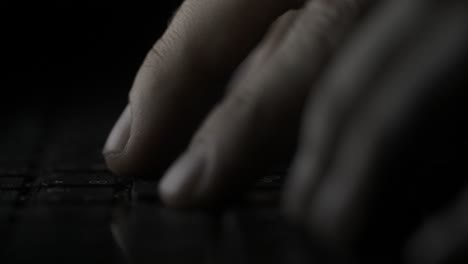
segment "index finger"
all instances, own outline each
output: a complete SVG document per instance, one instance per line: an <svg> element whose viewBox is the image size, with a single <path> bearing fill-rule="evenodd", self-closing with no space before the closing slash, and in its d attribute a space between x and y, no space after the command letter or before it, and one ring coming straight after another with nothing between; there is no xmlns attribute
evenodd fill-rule
<svg viewBox="0 0 468 264"><path fill-rule="evenodd" d="M203 118L223 92L222 85L236 67L259 41L275 19L286 11L301 4L304 0L282 0L278 1L258 0L188 0L183 3L166 32L150 51L138 73L129 97L129 105L108 138L104 151L108 165L116 174L142 174L160 172L166 168L188 143L193 132Z"/></svg>

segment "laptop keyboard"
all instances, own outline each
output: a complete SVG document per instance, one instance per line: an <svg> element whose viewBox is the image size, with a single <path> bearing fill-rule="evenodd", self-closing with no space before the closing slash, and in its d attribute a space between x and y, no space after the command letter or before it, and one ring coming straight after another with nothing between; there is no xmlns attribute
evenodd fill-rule
<svg viewBox="0 0 468 264"><path fill-rule="evenodd" d="M211 211L175 211L162 206L157 195L157 182L116 177L106 169L101 153L102 145L118 113L115 109L99 107L85 109L69 107L59 111L43 111L43 115L33 109L22 109L14 119L7 119L7 129L0 132L0 255L2 263L34 263L45 261L52 263L155 263L261 263L289 263L287 257L278 258L266 252L280 249L285 252L288 243L283 234L272 240L272 230L284 227L277 207L278 195L282 177L274 174L261 178L250 192L228 208ZM268 243L254 242L263 239L270 239Z"/></svg>

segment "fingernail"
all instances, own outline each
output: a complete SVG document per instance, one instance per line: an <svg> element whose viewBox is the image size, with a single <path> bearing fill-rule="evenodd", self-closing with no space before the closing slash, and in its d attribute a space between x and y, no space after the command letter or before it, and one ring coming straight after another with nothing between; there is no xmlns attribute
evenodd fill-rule
<svg viewBox="0 0 468 264"><path fill-rule="evenodd" d="M120 154L124 149L129 139L130 135L131 126L132 118L131 109L129 104L122 113L118 120L115 124L108 137L103 150L103 154L107 156L110 155Z"/></svg>
<svg viewBox="0 0 468 264"><path fill-rule="evenodd" d="M203 155L199 155L192 153L187 153L182 156L168 171L162 179L159 185L159 193L164 202L169 206L182 207L189 206L194 203L196 203L195 196L199 182L203 176L205 165Z"/></svg>

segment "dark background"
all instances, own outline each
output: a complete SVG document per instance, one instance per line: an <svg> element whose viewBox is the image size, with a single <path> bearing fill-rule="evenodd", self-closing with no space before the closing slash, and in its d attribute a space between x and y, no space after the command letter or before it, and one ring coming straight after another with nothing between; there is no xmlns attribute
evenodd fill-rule
<svg viewBox="0 0 468 264"><path fill-rule="evenodd" d="M22 1L7 1L0 5L0 26L2 77L0 81L2 105L7 105L10 110L32 104L85 104L86 100L102 99L107 100L116 100L123 105L135 74L146 53L163 32L171 16L180 4L179 0L170 1L126 2L103 1L90 3L78 1L64 1L27 3Z"/></svg>
<svg viewBox="0 0 468 264"><path fill-rule="evenodd" d="M180 0L162 1L157 0L149 2L88 2L76 1L34 2L14 1L0 2L0 61L1 65L0 84L0 167L9 167L48 168L73 164L83 164L75 166L84 168L94 164L103 164L101 151L108 134L127 102L127 96L138 68L151 47L164 31L170 18L180 4Z"/></svg>

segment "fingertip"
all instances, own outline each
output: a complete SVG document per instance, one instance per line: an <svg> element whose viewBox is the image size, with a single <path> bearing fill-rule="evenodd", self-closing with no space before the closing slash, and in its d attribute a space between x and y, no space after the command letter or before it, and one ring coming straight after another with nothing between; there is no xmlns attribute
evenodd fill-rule
<svg viewBox="0 0 468 264"><path fill-rule="evenodd" d="M128 141L130 136L131 125L132 119L132 115L130 105L127 105L112 129L107 139L102 153L106 156L118 155L123 152Z"/></svg>
<svg viewBox="0 0 468 264"><path fill-rule="evenodd" d="M132 113L130 105L127 105L112 129L107 139L102 152L108 167L111 171L120 176L124 171L121 165L124 156L126 151L125 150L130 137L132 121Z"/></svg>
<svg viewBox="0 0 468 264"><path fill-rule="evenodd" d="M190 207L199 203L198 191L197 189L200 181L203 176L205 164L203 157L189 152L182 156L179 160L175 162L163 177L159 185L159 194L162 201L168 206L178 208Z"/></svg>

